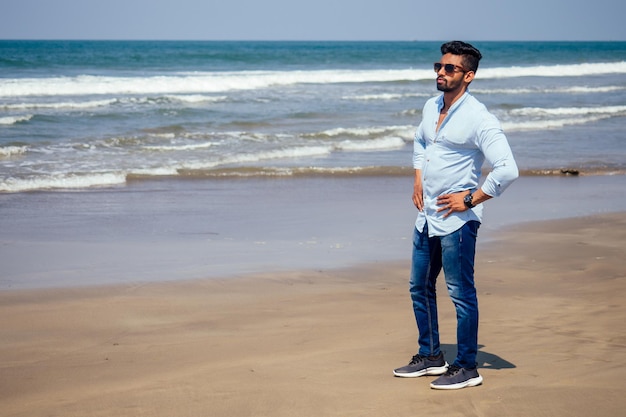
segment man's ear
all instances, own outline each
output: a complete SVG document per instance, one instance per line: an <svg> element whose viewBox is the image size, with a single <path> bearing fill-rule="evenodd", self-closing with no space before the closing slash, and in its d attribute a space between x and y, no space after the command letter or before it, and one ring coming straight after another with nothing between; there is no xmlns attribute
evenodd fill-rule
<svg viewBox="0 0 626 417"><path fill-rule="evenodd" d="M475 72L473 71L469 71L465 73L464 77L464 81L468 84L472 82L475 76Z"/></svg>

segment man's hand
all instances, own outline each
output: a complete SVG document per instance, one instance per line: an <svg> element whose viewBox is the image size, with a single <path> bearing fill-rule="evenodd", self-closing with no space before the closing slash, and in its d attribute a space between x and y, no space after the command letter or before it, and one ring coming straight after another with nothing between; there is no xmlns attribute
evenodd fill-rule
<svg viewBox="0 0 626 417"><path fill-rule="evenodd" d="M414 187L412 198L412 201L419 211L423 211L423 191L421 175L421 170L415 170Z"/></svg>
<svg viewBox="0 0 626 417"><path fill-rule="evenodd" d="M464 191L456 193L440 195L437 199L437 205L441 207L436 211L439 212L446 211L443 217L446 218L451 214L455 212L462 212L468 210L468 209L464 202L464 197L469 194L469 191Z"/></svg>

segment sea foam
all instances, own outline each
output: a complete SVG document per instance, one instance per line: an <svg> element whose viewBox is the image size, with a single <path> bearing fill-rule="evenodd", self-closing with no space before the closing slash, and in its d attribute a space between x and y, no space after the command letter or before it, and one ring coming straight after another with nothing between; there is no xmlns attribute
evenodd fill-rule
<svg viewBox="0 0 626 417"><path fill-rule="evenodd" d="M564 115L569 116L600 115L607 115L609 116L621 114L626 114L626 106L606 106L602 107L572 107L550 108L540 108L536 107L516 109L511 110L511 113L516 115L531 116L542 116L547 115L556 116L560 116Z"/></svg>
<svg viewBox="0 0 626 417"><path fill-rule="evenodd" d="M35 115L25 115L23 116L12 116L0 117L0 125L12 125L17 124L23 122L29 121Z"/></svg>
<svg viewBox="0 0 626 417"><path fill-rule="evenodd" d="M336 148L347 151L365 151L380 150L401 148L406 145L406 141L399 137L384 137L384 138L361 141L346 140L341 142L336 145Z"/></svg>
<svg viewBox="0 0 626 417"><path fill-rule="evenodd" d="M0 179L0 192L20 192L36 190L73 189L78 189L94 187L103 187L124 184L126 181L126 175L119 173L104 173L102 174L95 174L81 175L69 174L51 175L32 178L14 178Z"/></svg>
<svg viewBox="0 0 626 417"><path fill-rule="evenodd" d="M28 150L28 146L3 146L5 147L0 147L0 158L6 158L13 157L19 155L25 154Z"/></svg>
<svg viewBox="0 0 626 417"><path fill-rule="evenodd" d="M183 95L224 93L230 91L262 89L271 87L301 84L375 83L429 80L433 79L433 71L429 69L405 69L383 70L372 70L261 71L213 72L180 74L142 77L81 75L70 77L18 78L0 80L0 97L63 96L106 95L145 95L160 94ZM621 62L542 66L486 68L480 70L477 77L482 79L532 77L572 77L607 74L626 74L626 61Z"/></svg>

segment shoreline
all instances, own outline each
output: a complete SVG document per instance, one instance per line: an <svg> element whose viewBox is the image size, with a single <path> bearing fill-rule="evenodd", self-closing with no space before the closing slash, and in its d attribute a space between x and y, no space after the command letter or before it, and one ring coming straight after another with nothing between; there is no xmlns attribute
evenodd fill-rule
<svg viewBox="0 0 626 417"><path fill-rule="evenodd" d="M156 416L235 415L311 416L328 415L379 416L386 413L414 416L416 400L423 412L455 415L471 406L479 416L523 416L541 414L560 416L617 415L625 405L618 372L626 362L626 334L621 325L626 318L626 306L620 301L626 287L626 233L626 212L567 219L541 221L508 227L477 252L477 283L481 313L479 370L485 379L484 385L445 394L428 388L431 378L395 379L390 372L415 354L416 334L407 287L408 261L372 263L346 268L257 274L238 278L139 283L95 287L0 291L0 322L2 327L0 387L0 407L7 416L82 415L113 416L142 413ZM450 361L455 351L454 311L443 287L439 290L441 343Z"/></svg>
<svg viewBox="0 0 626 417"><path fill-rule="evenodd" d="M37 298L42 295L69 294L75 293L94 294L101 292L115 292L152 285L194 285L212 281L226 283L232 281L238 281L243 282L269 278L273 281L289 280L291 276L304 276L322 274L336 274L341 275L349 271L374 269L379 270L390 270L405 269L408 274L410 266L410 256L405 256L392 259L374 260L370 261L364 260L344 265L322 266L318 267L280 268L265 270L257 268L251 271L225 273L221 275L211 274L203 277L144 280L131 280L127 281L64 285L57 285L33 287L0 288L0 296L13 294L18 297L25 296L32 294ZM626 211L612 211L598 214L591 214L568 217L538 220L526 220L511 224L501 225L488 231L486 236L479 236L477 244L477 258L484 252L490 253L497 251L503 236L506 241L511 235L528 230L542 231L554 229L565 223L582 223L589 220L593 223L600 221L604 218L620 218L626 215ZM405 243L410 245L410 240L402 239ZM483 225L479 232L488 227Z"/></svg>
<svg viewBox="0 0 626 417"><path fill-rule="evenodd" d="M128 188L84 193L40 193L6 196L2 201L0 266L0 291L20 289L125 284L224 277L296 270L327 270L390 261L402 261L410 258L410 241L416 211L409 199L411 178L372 177L368 178L322 178L246 180L143 182ZM521 177L499 198L486 203L484 221L480 229L479 246L497 238L505 227L534 221L577 217L626 211L626 196L623 192L623 176L577 177Z"/></svg>
<svg viewBox="0 0 626 417"><path fill-rule="evenodd" d="M320 178L327 179L389 177L403 178L413 176L413 168L404 166L351 166L329 167L305 166L278 166L261 167L249 166L191 170L182 169L168 175L160 171L154 174L138 173L114 173L87 175L80 177L69 176L65 178L33 180L22 180L14 178L4 179L0 184L0 196L24 193L65 193L69 192L86 193L107 190L113 191L144 182L154 183L158 182L210 180L215 181L237 181L270 179L281 180L315 179ZM520 169L519 173L520 177L563 177L626 176L626 169L622 167L591 167L581 168L573 166L571 167L537 167ZM483 176L489 172L484 171ZM10 151L6 153L10 156Z"/></svg>

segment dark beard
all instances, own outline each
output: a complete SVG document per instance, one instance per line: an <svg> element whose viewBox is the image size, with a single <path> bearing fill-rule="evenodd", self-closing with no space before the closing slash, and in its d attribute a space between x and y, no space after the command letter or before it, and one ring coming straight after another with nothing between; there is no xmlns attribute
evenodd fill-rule
<svg viewBox="0 0 626 417"><path fill-rule="evenodd" d="M441 85L437 83L436 82L436 86L437 90L438 90L445 93L445 92L449 92L454 90L454 87L451 87L448 83Z"/></svg>
<svg viewBox="0 0 626 417"><path fill-rule="evenodd" d="M451 80L451 82L445 82L447 83L441 85L437 83L436 84L437 90L438 90L445 93L454 91L461 87L461 81L455 82L455 80Z"/></svg>

